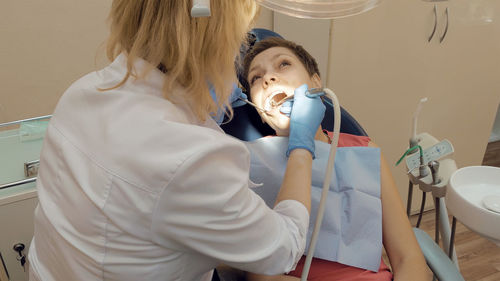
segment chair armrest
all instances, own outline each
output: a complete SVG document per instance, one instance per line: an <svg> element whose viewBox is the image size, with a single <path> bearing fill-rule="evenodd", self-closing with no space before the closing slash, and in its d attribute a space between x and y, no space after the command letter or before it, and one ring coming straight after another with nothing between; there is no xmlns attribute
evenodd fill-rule
<svg viewBox="0 0 500 281"><path fill-rule="evenodd" d="M441 281L465 281L455 264L454 264L444 252L427 233L422 230L417 228L413 228L416 237L419 245L427 263L432 272L436 275L437 279Z"/></svg>

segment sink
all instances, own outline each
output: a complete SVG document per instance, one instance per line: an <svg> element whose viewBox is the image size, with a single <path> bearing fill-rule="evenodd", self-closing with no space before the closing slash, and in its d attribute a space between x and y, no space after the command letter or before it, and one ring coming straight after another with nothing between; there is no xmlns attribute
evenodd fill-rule
<svg viewBox="0 0 500 281"><path fill-rule="evenodd" d="M489 239L500 247L500 168L488 166L470 166L456 170L452 175L448 184L448 189L446 193L446 204L451 214L466 226L475 232Z"/></svg>

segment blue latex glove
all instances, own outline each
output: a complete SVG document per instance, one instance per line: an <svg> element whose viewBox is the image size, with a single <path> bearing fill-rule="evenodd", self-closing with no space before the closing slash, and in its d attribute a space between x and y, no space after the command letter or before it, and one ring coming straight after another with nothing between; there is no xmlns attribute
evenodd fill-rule
<svg viewBox="0 0 500 281"><path fill-rule="evenodd" d="M233 84L233 89L231 94L229 98L231 105L234 108L241 106L245 104L246 103L241 100L243 99L247 100L247 95L243 93L241 89L235 84ZM212 117L219 125L223 122L224 118L225 112L224 110L219 109L217 113ZM217 100L216 96L215 91L211 85L209 89L211 97L217 104Z"/></svg>
<svg viewBox="0 0 500 281"><path fill-rule="evenodd" d="M247 95L243 93L241 88L240 88L235 84L233 84L233 88L232 92L230 96L230 102L232 107L234 108L242 106L246 104L246 102L242 101L242 99L246 100L248 99Z"/></svg>
<svg viewBox="0 0 500 281"><path fill-rule="evenodd" d="M282 104L280 108L280 112L288 117L290 117L292 108L293 106L293 99L288 99L290 100L287 100ZM307 96L312 97L325 95L324 91L312 94L308 93ZM333 107L333 105L328 99L324 99L323 102Z"/></svg>
<svg viewBox="0 0 500 281"><path fill-rule="evenodd" d="M325 106L320 97L325 94L321 92L313 94L309 94L307 85L305 84L295 89L293 100L288 101L283 104L280 109L280 112L290 116L290 131L287 157L293 149L302 148L310 151L314 160L315 156L315 146L314 141L315 135L324 117L325 111Z"/></svg>

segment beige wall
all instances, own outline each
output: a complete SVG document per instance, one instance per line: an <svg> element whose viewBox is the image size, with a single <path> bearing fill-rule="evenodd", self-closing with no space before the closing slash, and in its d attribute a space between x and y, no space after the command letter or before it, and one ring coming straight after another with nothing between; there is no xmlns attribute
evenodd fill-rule
<svg viewBox="0 0 500 281"><path fill-rule="evenodd" d="M25 0L21 1L0 1L0 37L3 41L0 45L0 123L51 114L59 98L70 84L83 75L100 68L107 63L104 51L104 44L107 34L108 27L106 22L111 0ZM260 17L257 21L256 27L273 29L273 13L263 7Z"/></svg>
<svg viewBox="0 0 500 281"><path fill-rule="evenodd" d="M260 9L260 13L255 24L255 27L258 28L265 28L273 31L274 14L272 11L266 8L263 7Z"/></svg>
<svg viewBox="0 0 500 281"><path fill-rule="evenodd" d="M107 27L105 22L111 0L24 0L22 1L0 1L0 37L2 41L0 45L0 123L38 116L51 114L59 98L63 92L73 81L81 76L98 68L105 61L101 46L106 37ZM95 59L99 50L101 55Z"/></svg>

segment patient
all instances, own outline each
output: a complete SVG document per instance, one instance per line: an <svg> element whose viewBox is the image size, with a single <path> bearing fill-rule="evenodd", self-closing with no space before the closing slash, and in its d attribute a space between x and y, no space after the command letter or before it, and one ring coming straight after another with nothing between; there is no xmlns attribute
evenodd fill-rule
<svg viewBox="0 0 500 281"><path fill-rule="evenodd" d="M301 47L292 42L276 37L272 37L256 43L244 60L244 75L247 79L248 83L247 87L252 101L261 108L270 109L267 113L258 112L263 121L273 128L277 136L287 136L289 132L289 118L280 112L279 106L270 108L269 104L276 104L286 96L292 96L295 88L307 83L309 89L322 87L317 63L311 55ZM314 258L310 270L308 280L425 280L429 278L425 261L407 218L395 184L383 156L380 157L380 175L381 183L380 197L382 208L382 242L390 262L392 273L382 260L378 273L330 261ZM248 273L247 278L252 281L275 280L299 280L305 259L305 255L299 263L295 271L291 272L287 275L277 276L265 276ZM339 146L362 146L377 147L368 138L340 133ZM323 131L320 127L316 135L316 140L329 143L332 137L330 132ZM271 99L271 103L265 102Z"/></svg>

